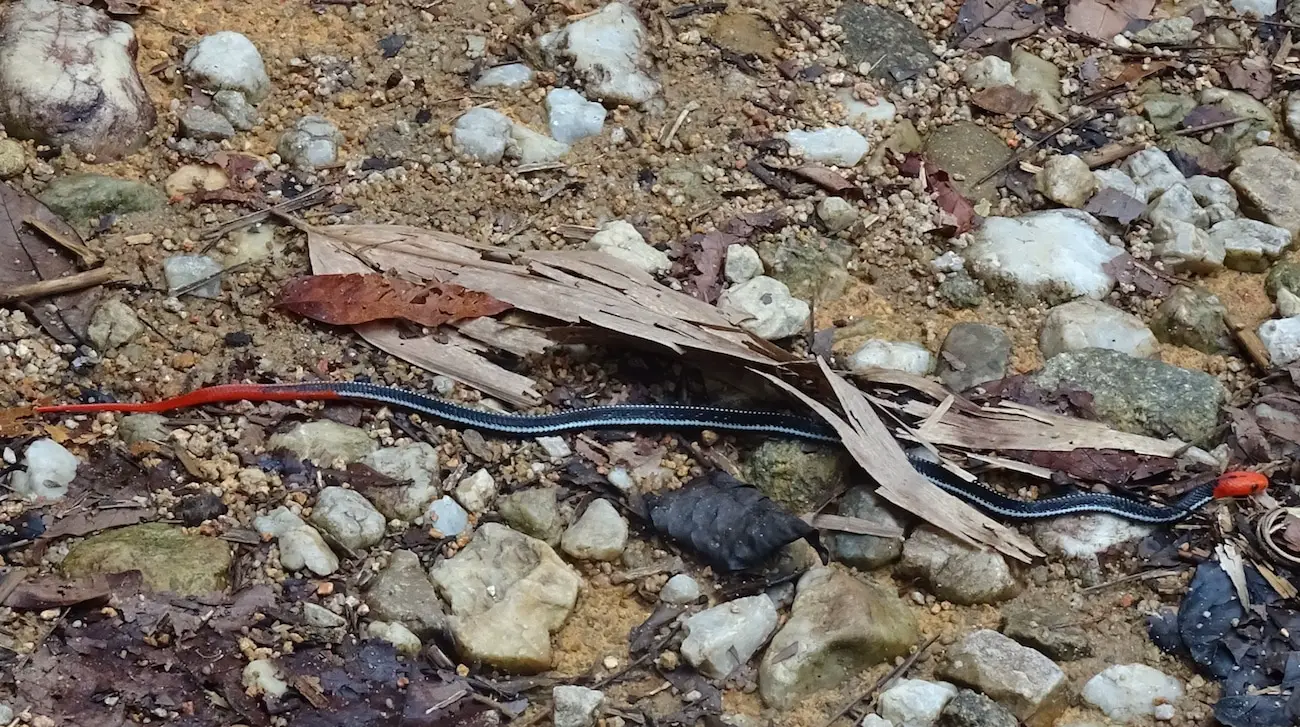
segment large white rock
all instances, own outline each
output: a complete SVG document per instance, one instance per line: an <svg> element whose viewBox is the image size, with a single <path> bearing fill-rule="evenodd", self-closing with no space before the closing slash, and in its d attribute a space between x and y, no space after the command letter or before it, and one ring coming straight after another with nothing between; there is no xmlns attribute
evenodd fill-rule
<svg viewBox="0 0 1300 727"><path fill-rule="evenodd" d="M1258 334L1269 355L1271 363L1275 366L1284 366L1300 359L1300 316L1265 321L1258 329Z"/></svg>
<svg viewBox="0 0 1300 727"><path fill-rule="evenodd" d="M685 622L685 636L679 651L687 661L702 673L711 678L724 678L740 665L747 662L775 631L778 623L778 614L771 599L764 593L727 602L696 614Z"/></svg>
<svg viewBox="0 0 1300 727"><path fill-rule="evenodd" d="M15 470L11 476L10 486L17 492L33 499L60 499L66 495L70 484L75 477L79 462L76 456L51 438L40 438L29 444L22 461L22 469Z"/></svg>
<svg viewBox="0 0 1300 727"><path fill-rule="evenodd" d="M811 310L806 302L793 297L785 284L768 276L759 275L745 283L724 290L718 301L718 308L744 317L739 325L755 335L768 340L777 340L795 335L803 331L811 315Z"/></svg>
<svg viewBox="0 0 1300 727"><path fill-rule="evenodd" d="M514 126L510 119L500 112L485 108L475 108L467 112L457 119L452 129L452 140L454 148L460 153L485 163L496 163L501 160L510 141Z"/></svg>
<svg viewBox="0 0 1300 727"><path fill-rule="evenodd" d="M1175 185L1186 181L1185 177L1172 162L1164 151L1157 148L1153 148L1140 151L1127 157L1120 168L1132 178L1147 200L1153 199Z"/></svg>
<svg viewBox="0 0 1300 727"><path fill-rule="evenodd" d="M880 716L888 720L896 727L931 727L938 719L944 707L958 692L955 686L946 682L937 682L915 679L901 679L880 694L878 700L878 711Z"/></svg>
<svg viewBox="0 0 1300 727"><path fill-rule="evenodd" d="M868 141L862 134L850 127L838 126L811 131L795 130L787 132L784 137L791 147L792 151L803 156L806 160L844 167L854 167L868 152Z"/></svg>
<svg viewBox="0 0 1300 727"><path fill-rule="evenodd" d="M633 225L621 220L615 220L603 224L599 230L588 242L588 248L600 251L624 261L639 269L651 274L666 272L672 265L666 254L649 245Z"/></svg>
<svg viewBox="0 0 1300 727"><path fill-rule="evenodd" d="M1084 298L1054 307L1048 313L1040 330L1039 345L1045 359L1063 352L1088 348L1104 348L1123 352L1133 356L1148 358L1158 356L1159 344L1153 333L1140 318L1096 300Z"/></svg>
<svg viewBox="0 0 1300 727"><path fill-rule="evenodd" d="M10 136L34 139L43 143L69 147L78 154L93 154L101 161L112 161L137 150L156 121L155 109L136 69L137 42L131 26L87 5L46 0L23 0L7 4L0 32L0 121Z"/></svg>
<svg viewBox="0 0 1300 727"><path fill-rule="evenodd" d="M231 31L221 31L204 37L184 55L183 71L187 79L194 85L207 91L232 90L242 93L249 101L256 103L264 98L270 90L270 81L265 69L263 60L255 45L244 35Z"/></svg>
<svg viewBox="0 0 1300 727"><path fill-rule="evenodd" d="M1117 280L1102 267L1124 251L1109 244L1097 231L1099 224L1091 215L1075 210L1050 210L1031 213L1016 218L990 217L975 233L975 238L967 253L968 269L992 288L1001 288L1019 298L1057 302L1083 296L1101 299L1112 289Z"/></svg>
<svg viewBox="0 0 1300 727"><path fill-rule="evenodd" d="M1223 247L1225 252L1224 265L1231 269L1249 272L1264 272L1292 244L1292 236L1289 230L1260 221L1244 218L1237 218L1220 221L1209 230L1210 238Z"/></svg>
<svg viewBox="0 0 1300 727"><path fill-rule="evenodd" d="M879 339L873 339L866 342L848 358L847 364L850 369L856 372L863 372L875 368L904 371L910 373L921 375L929 374L933 366L933 357L926 348L916 343L887 341Z"/></svg>
<svg viewBox="0 0 1300 727"><path fill-rule="evenodd" d="M1111 665L1084 684L1081 696L1084 701L1096 707L1113 720L1124 723L1135 723L1154 715L1157 707L1163 704L1172 704L1184 695L1183 685L1179 680L1151 667L1140 664Z"/></svg>
<svg viewBox="0 0 1300 727"><path fill-rule="evenodd" d="M544 52L553 57L564 56L572 60L573 70L583 79L585 87L592 96L613 103L643 104L659 92L659 84L642 70L649 66L643 47L646 31L635 11L628 5L621 2L612 2L597 12L556 31L542 36L538 42Z"/></svg>

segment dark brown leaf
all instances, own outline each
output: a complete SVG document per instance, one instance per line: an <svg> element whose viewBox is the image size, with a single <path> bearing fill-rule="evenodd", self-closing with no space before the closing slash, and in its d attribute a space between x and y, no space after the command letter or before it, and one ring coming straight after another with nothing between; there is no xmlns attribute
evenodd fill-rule
<svg viewBox="0 0 1300 727"><path fill-rule="evenodd" d="M1183 118L1181 125L1185 128L1195 128L1225 122L1236 117L1236 114L1214 105L1203 105L1195 107Z"/></svg>
<svg viewBox="0 0 1300 727"><path fill-rule="evenodd" d="M833 195L854 198L860 198L864 196L863 190L846 179L838 172L819 165L805 165L789 170L794 175L818 185Z"/></svg>
<svg viewBox="0 0 1300 727"><path fill-rule="evenodd" d="M41 233L23 222L27 219L34 219L63 238L78 244L83 242L74 229L34 198L4 183L0 183L0 289L63 277L77 271L72 257ZM62 344L79 344L84 340L89 319L101 295L98 287L32 301L31 308L38 322L45 331Z"/></svg>
<svg viewBox="0 0 1300 727"><path fill-rule="evenodd" d="M1166 297L1173 289L1175 281L1170 278L1135 260L1127 253L1122 253L1103 264L1103 270L1117 279L1120 284L1132 285L1138 290L1150 295L1158 297Z"/></svg>
<svg viewBox="0 0 1300 727"><path fill-rule="evenodd" d="M95 575L87 579L69 580L52 575L22 582L2 601L5 606L20 610L40 610L67 607L89 602L105 600L116 591L137 590L142 577L139 571L128 571L123 573Z"/></svg>
<svg viewBox="0 0 1300 727"><path fill-rule="evenodd" d="M1227 408L1233 434L1236 444L1251 461L1264 462L1272 459L1268 442L1259 424L1252 413L1242 409L1234 408Z"/></svg>
<svg viewBox="0 0 1300 727"><path fill-rule="evenodd" d="M1146 206L1142 201L1113 188L1108 187L1101 190L1091 198L1084 207L1084 211L1099 217L1114 219L1125 226L1141 216L1145 210Z"/></svg>
<svg viewBox="0 0 1300 727"><path fill-rule="evenodd" d="M717 300L722 288L722 279L723 267L727 248L731 245L745 242L744 238L716 230L705 234L696 234L687 239L686 244L690 260L696 271L688 276L685 286L686 292L699 299L711 303Z"/></svg>
<svg viewBox="0 0 1300 727"><path fill-rule="evenodd" d="M1035 101L1033 96L1018 89L1013 86L999 86L971 92L971 100L976 106L996 114L1019 115L1027 113L1033 109Z"/></svg>
<svg viewBox="0 0 1300 727"><path fill-rule="evenodd" d="M152 511L147 508L132 508L114 508L91 511L83 510L57 521L41 535L40 540L51 541L60 538L86 535L95 532L137 524Z"/></svg>
<svg viewBox="0 0 1300 727"><path fill-rule="evenodd" d="M1272 94L1273 86L1273 74L1266 59L1262 58L1245 58L1230 63L1226 69L1225 75L1231 87L1248 93L1255 98L1261 100L1268 98Z"/></svg>
<svg viewBox="0 0 1300 727"><path fill-rule="evenodd" d="M354 325L378 320L403 319L425 326L434 327L456 321L501 313L512 306L484 293L469 290L454 284L434 283L424 286L376 274L307 275L291 281L282 289L278 304L303 316L334 325Z"/></svg>
<svg viewBox="0 0 1300 727"><path fill-rule="evenodd" d="M904 176L917 177L924 176L927 189L934 195L935 201L941 210L940 226L953 236L961 234L973 229L976 215L973 204L959 193L951 183L949 174L935 166L916 153L908 153L900 166L900 171Z"/></svg>
<svg viewBox="0 0 1300 727"><path fill-rule="evenodd" d="M1066 8L1065 15L1066 26L1072 30L1098 40L1109 41L1116 35L1122 32L1131 21L1149 19L1156 0L1070 0Z"/></svg>
<svg viewBox="0 0 1300 727"><path fill-rule="evenodd" d="M10 407L8 408L0 408L0 437L16 437L26 432L27 428L24 423L26 419L30 418L35 413L33 407Z"/></svg>
<svg viewBox="0 0 1300 727"><path fill-rule="evenodd" d="M961 7L953 31L953 37L958 47L970 49L979 48L999 42L1016 40L1033 34L1044 22L1044 11L1041 4L1033 4L1019 0L966 0Z"/></svg>
<svg viewBox="0 0 1300 727"><path fill-rule="evenodd" d="M1115 485L1121 485L1175 470L1178 462L1174 459L1149 455L1142 455L1127 451L1111 449L1080 449L1069 451L1039 451L1007 450L1002 453L1011 458L1066 474L1077 479Z"/></svg>

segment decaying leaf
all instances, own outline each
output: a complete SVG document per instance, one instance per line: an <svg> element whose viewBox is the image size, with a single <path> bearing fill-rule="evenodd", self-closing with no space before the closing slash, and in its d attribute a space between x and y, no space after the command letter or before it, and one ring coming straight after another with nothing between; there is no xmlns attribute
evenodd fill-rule
<svg viewBox="0 0 1300 727"><path fill-rule="evenodd" d="M1098 217L1114 219L1125 226L1141 216L1145 210L1146 206L1142 201L1113 188L1102 189L1089 199L1083 210Z"/></svg>
<svg viewBox="0 0 1300 727"><path fill-rule="evenodd" d="M689 259L694 266L695 272L689 275L684 286L686 292L701 300L712 303L716 301L722 289L722 274L727 248L731 245L745 242L744 238L721 231L716 230L708 233L692 235L686 242Z"/></svg>
<svg viewBox="0 0 1300 727"><path fill-rule="evenodd" d="M30 407L11 407L7 408L0 408L0 437L16 437L26 432L28 428L22 423L34 414L34 409Z"/></svg>
<svg viewBox="0 0 1300 727"><path fill-rule="evenodd" d="M1246 92L1255 98L1261 100L1268 98L1273 92L1273 75L1267 59L1255 57L1256 58L1244 58L1230 63L1225 70L1225 75L1231 87Z"/></svg>
<svg viewBox="0 0 1300 727"><path fill-rule="evenodd" d="M1042 5L1018 0L966 0L961 7L953 31L953 37L959 47L970 49L979 48L999 42L1012 41L1029 36L1043 25L1045 16Z"/></svg>
<svg viewBox="0 0 1300 727"><path fill-rule="evenodd" d="M817 531L799 518L781 508L755 488L718 470L689 482L684 488L645 498L651 524L658 532L689 547L706 562L716 568L734 571L757 567L787 544L805 538L816 544Z"/></svg>
<svg viewBox="0 0 1300 727"><path fill-rule="evenodd" d="M998 86L971 92L971 102L981 108L996 114L1019 115L1027 113L1033 109L1035 101L1033 96L1018 89L1013 86Z"/></svg>
<svg viewBox="0 0 1300 727"><path fill-rule="evenodd" d="M900 166L900 171L903 175L913 177L924 177L927 189L935 196L935 202L941 208L940 229L951 236L959 235L971 230L974 226L976 216L973 204L958 192L951 182L949 174L925 160L920 154L908 153Z"/></svg>
<svg viewBox="0 0 1300 727"><path fill-rule="evenodd" d="M805 165L788 170L794 175L818 185L831 194L845 197L860 198L864 196L862 189L847 180L842 174L824 166L815 165Z"/></svg>
<svg viewBox="0 0 1300 727"><path fill-rule="evenodd" d="M1066 26L1072 30L1096 39L1109 42L1114 36L1122 32L1131 21L1149 19L1156 0L1070 0L1066 8L1065 15Z"/></svg>
<svg viewBox="0 0 1300 727"><path fill-rule="evenodd" d="M1127 253L1122 253L1103 264L1103 270L1117 279L1121 285L1131 285L1138 290L1152 296L1165 297L1171 293L1175 282L1166 275L1159 273L1148 266L1138 262Z"/></svg>
<svg viewBox="0 0 1300 727"><path fill-rule="evenodd" d="M147 508L128 507L102 509L94 511L82 510L58 520L41 535L42 541L52 541L59 538L81 536L100 531L138 524L153 511Z"/></svg>
<svg viewBox="0 0 1300 727"><path fill-rule="evenodd" d="M83 242L75 230L36 199L6 184L0 184L0 290L15 286L63 277L77 271L73 259L60 247L52 243L47 236L24 222L30 218L61 237L79 246ZM48 297L31 303L31 309L42 328L62 344L79 344L84 340L90 317L101 295L98 287Z"/></svg>
<svg viewBox="0 0 1300 727"><path fill-rule="evenodd" d="M403 319L425 326L434 327L471 318L494 315L508 310L511 306L485 293L469 290L456 284L434 283L424 286L376 274L307 275L295 279L284 285L277 304L304 316L332 325L355 325L381 320Z"/></svg>
<svg viewBox="0 0 1300 727"><path fill-rule="evenodd" d="M8 607L20 610L40 610L72 606L89 602L105 600L116 591L138 590L142 577L138 570L112 574L101 574L78 580L68 580L54 575L23 581L4 599L3 604Z"/></svg>
<svg viewBox="0 0 1300 727"><path fill-rule="evenodd" d="M1007 450L1000 453L1006 456L1024 462L1063 473L1077 479L1113 485L1121 485L1173 471L1177 466L1177 459L1138 454L1124 450L1079 448L1066 452Z"/></svg>

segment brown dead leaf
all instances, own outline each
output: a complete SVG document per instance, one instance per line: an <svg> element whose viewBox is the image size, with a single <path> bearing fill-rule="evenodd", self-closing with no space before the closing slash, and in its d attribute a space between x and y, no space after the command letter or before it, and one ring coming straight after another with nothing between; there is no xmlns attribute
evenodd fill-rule
<svg viewBox="0 0 1300 727"><path fill-rule="evenodd" d="M814 164L801 166L788 170L794 175L818 185L833 195L851 198L862 198L864 194L863 190L849 181L840 173L826 167Z"/></svg>
<svg viewBox="0 0 1300 727"><path fill-rule="evenodd" d="M1156 0L1070 0L1066 8L1065 17L1066 26L1070 29L1096 39L1108 42L1116 35L1122 32L1131 21L1150 19Z"/></svg>
<svg viewBox="0 0 1300 727"><path fill-rule="evenodd" d="M1042 5L1016 0L966 0L960 10L953 28L953 39L960 48L975 49L1001 42L1017 40L1033 34L1044 22L1045 15Z"/></svg>
<svg viewBox="0 0 1300 727"><path fill-rule="evenodd" d="M1019 115L1027 113L1033 109L1035 101L1033 96L1018 89L1013 86L999 86L971 92L971 100L976 106L996 114Z"/></svg>
<svg viewBox="0 0 1300 727"><path fill-rule="evenodd" d="M1266 59L1256 57L1240 59L1229 64L1225 71L1225 75L1232 88L1244 91L1259 100L1264 100L1272 94L1273 88L1273 74Z"/></svg>
<svg viewBox="0 0 1300 727"><path fill-rule="evenodd" d="M717 300L722 288L722 274L727 248L731 245L745 242L745 238L716 230L708 233L692 235L686 242L687 254L696 271L688 276L684 288L686 292L699 299L711 303Z"/></svg>
<svg viewBox="0 0 1300 727"><path fill-rule="evenodd" d="M1170 294L1176 281L1169 277L1137 261L1127 253L1122 253L1103 264L1103 270L1117 279L1121 285L1132 285L1138 290L1154 297L1164 297Z"/></svg>
<svg viewBox="0 0 1300 727"><path fill-rule="evenodd" d="M958 192L955 186L951 183L949 174L924 159L920 154L908 153L900 167L900 174L911 177L924 177L927 189L931 192L942 213L939 220L941 231L952 236L960 235L973 229L976 217L973 204Z"/></svg>
<svg viewBox="0 0 1300 727"><path fill-rule="evenodd" d="M455 284L434 283L424 286L377 274L305 275L284 285L277 304L313 320L336 325L355 325L381 320L403 319L432 328L448 323L485 316L490 316L509 310L511 306L485 293L470 290Z"/></svg>
<svg viewBox="0 0 1300 727"><path fill-rule="evenodd" d="M1116 189L1107 187L1101 190L1086 202L1084 211L1099 217L1114 219L1125 226L1145 213L1146 204L1139 200Z"/></svg>
<svg viewBox="0 0 1300 727"><path fill-rule="evenodd" d="M0 291L14 286L59 278L77 272L73 258L59 246L51 243L48 237L25 223L26 219L33 219L60 237L80 246L84 242L73 228L33 197L0 182ZM87 325L100 297L100 288L95 287L33 301L31 309L42 328L62 344L79 344L85 339Z"/></svg>
<svg viewBox="0 0 1300 727"><path fill-rule="evenodd" d="M140 570L113 574L98 574L86 579L68 580L55 576L48 576L20 583L3 601L3 605L18 610L41 610L68 607L90 602L107 600L115 591L138 590L141 580Z"/></svg>
<svg viewBox="0 0 1300 727"><path fill-rule="evenodd" d="M1121 485L1144 479L1176 469L1178 460L1171 458L1137 454L1133 452L1113 449L1093 449L1079 448L1067 452L1008 450L1001 453L1006 456L1017 460L1063 473L1077 479L1113 485Z"/></svg>
<svg viewBox="0 0 1300 727"><path fill-rule="evenodd" d="M23 422L35 414L33 407L10 407L8 408L0 408L0 437L17 437L27 432L27 429Z"/></svg>
<svg viewBox="0 0 1300 727"><path fill-rule="evenodd" d="M81 536L100 531L138 524L152 511L147 508L113 508L94 511L83 510L57 521L43 532L38 540L51 541L64 537Z"/></svg>

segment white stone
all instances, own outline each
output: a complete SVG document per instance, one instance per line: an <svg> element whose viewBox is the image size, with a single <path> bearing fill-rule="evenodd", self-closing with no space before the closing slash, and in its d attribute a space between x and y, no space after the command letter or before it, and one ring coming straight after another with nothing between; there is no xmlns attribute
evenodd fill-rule
<svg viewBox="0 0 1300 727"><path fill-rule="evenodd" d="M1086 683L1080 693L1084 701L1100 710L1113 720L1124 723L1136 723L1147 717L1153 716L1157 705L1174 703L1184 695L1183 685L1179 680L1151 667L1140 664L1122 664L1109 666Z"/></svg>
<svg viewBox="0 0 1300 727"><path fill-rule="evenodd" d="M592 236L587 244L588 248L606 253L650 274L664 273L671 268L671 262L667 255L648 244L638 230L630 223L620 220L613 220L602 225L597 233Z"/></svg>
<svg viewBox="0 0 1300 727"><path fill-rule="evenodd" d="M424 515L426 525L436 530L443 536L452 537L459 535L469 528L469 513L450 496L444 496L430 503Z"/></svg>
<svg viewBox="0 0 1300 727"><path fill-rule="evenodd" d="M597 714L605 698L604 692L584 687L569 685L561 685L553 688L553 727L595 727Z"/></svg>
<svg viewBox="0 0 1300 727"><path fill-rule="evenodd" d="M561 143L572 144L582 139L600 134L607 114L606 109L600 103L589 101L575 90L566 88L554 88L546 95L548 126L552 136Z"/></svg>
<svg viewBox="0 0 1300 727"><path fill-rule="evenodd" d="M931 268L937 272L948 273L957 272L965 268L965 259L960 255L954 251L949 250L931 261Z"/></svg>
<svg viewBox="0 0 1300 727"><path fill-rule="evenodd" d="M703 674L711 678L723 678L748 661L776 630L779 616L772 601L765 593L727 602L701 612L687 619L684 626L686 636L680 647L680 653L688 662Z"/></svg>
<svg viewBox="0 0 1300 727"><path fill-rule="evenodd" d="M970 271L992 287L999 285L1010 290L1016 297L1056 301L1084 296L1101 299L1112 289L1117 280L1102 267L1124 250L1109 244L1097 231L1098 222L1090 215L1074 210L1051 210L1026 214L1016 218L990 217L974 234L975 238L966 255Z"/></svg>
<svg viewBox="0 0 1300 727"><path fill-rule="evenodd" d="M212 92L227 89L241 92L250 101L256 103L263 99L270 90L270 82L261 56L254 44L244 35L230 31L222 31L203 37L185 54L182 65L182 71L188 81L201 89Z"/></svg>
<svg viewBox="0 0 1300 727"><path fill-rule="evenodd" d="M547 436L545 437L537 437L536 440L549 457L553 459L563 459L571 456L572 451L568 444L562 437L554 436Z"/></svg>
<svg viewBox="0 0 1300 727"><path fill-rule="evenodd" d="M1231 0L1230 4L1232 8L1243 15L1253 15L1261 19L1272 17L1277 11L1277 0Z"/></svg>
<svg viewBox="0 0 1300 727"><path fill-rule="evenodd" d="M1045 360L1063 352L1089 348L1102 348L1119 351L1136 357L1151 358L1159 355L1159 343L1142 319L1097 300L1084 298L1054 307L1047 313L1040 331L1039 346Z"/></svg>
<svg viewBox="0 0 1300 727"><path fill-rule="evenodd" d="M338 147L344 138L332 121L322 116L313 114L301 118L290 128L283 133L277 144L277 152L285 163L298 169L312 170L334 164L338 159Z"/></svg>
<svg viewBox="0 0 1300 727"><path fill-rule="evenodd" d="M1292 234L1286 229L1251 219L1238 218L1221 221L1208 231L1213 244L1222 245L1225 252L1224 265L1231 269L1249 272L1263 272L1286 251L1292 242Z"/></svg>
<svg viewBox="0 0 1300 727"><path fill-rule="evenodd" d="M626 546L629 531L627 522L610 502L604 499L597 499L590 504L580 518L566 530L561 539L561 549L571 557L581 560L612 561L621 555Z"/></svg>
<svg viewBox="0 0 1300 727"><path fill-rule="evenodd" d="M1152 711L1153 717L1158 721L1171 721L1177 713L1172 704L1158 704Z"/></svg>
<svg viewBox="0 0 1300 727"><path fill-rule="evenodd" d="M832 234L839 232L853 225L858 216L857 210L851 203L839 197L832 196L824 199L817 205L817 214L826 226L828 232Z"/></svg>
<svg viewBox="0 0 1300 727"><path fill-rule="evenodd" d="M675 605L683 605L695 602L702 594L702 589L696 579L684 573L680 573L671 577L660 590L659 597L663 602Z"/></svg>
<svg viewBox="0 0 1300 727"><path fill-rule="evenodd" d="M717 303L718 307L739 317L741 327L766 340L776 340L789 337L804 331L811 314L810 308L807 303L792 296L787 286L774 278L759 275L746 282L724 290Z"/></svg>
<svg viewBox="0 0 1300 727"><path fill-rule="evenodd" d="M1164 151L1157 148L1153 148L1140 151L1127 157L1120 168L1132 178L1146 199L1151 199L1175 185L1186 181L1185 177L1172 162Z"/></svg>
<svg viewBox="0 0 1300 727"><path fill-rule="evenodd" d="M1283 287L1279 287L1276 294L1276 301L1279 314L1285 318L1296 316L1300 316L1300 297Z"/></svg>
<svg viewBox="0 0 1300 727"><path fill-rule="evenodd" d="M75 478L79 462L76 456L51 438L40 438L28 445L23 457L20 469L14 471L10 477L10 485L15 491L32 499L56 500L66 496L70 484Z"/></svg>
<svg viewBox="0 0 1300 727"><path fill-rule="evenodd" d="M258 693L265 694L275 698L283 696L288 691L288 685L284 680L279 670L270 659L257 659L247 663L242 672L242 682L245 688L251 689Z"/></svg>
<svg viewBox="0 0 1300 727"><path fill-rule="evenodd" d="M321 489L310 518L313 525L332 536L338 543L352 550L367 548L379 542L385 534L386 524L384 517L367 499L355 490L333 486Z"/></svg>
<svg viewBox="0 0 1300 727"><path fill-rule="evenodd" d="M467 511L474 513L481 513L488 509L497 496L497 486L492 476L486 469L481 468L470 476L461 480L455 488L454 497Z"/></svg>
<svg viewBox="0 0 1300 727"><path fill-rule="evenodd" d="M282 506L267 514L256 517L253 521L253 526L261 535L274 537L278 540L280 563L285 570L294 571L305 568L320 576L330 575L339 568L338 560L318 532L286 507Z"/></svg>
<svg viewBox="0 0 1300 727"><path fill-rule="evenodd" d="M379 449L363 457L361 463L388 477L410 483L399 488L387 502L387 506L376 498L379 507L386 515L410 522L420 516L428 505L440 492L437 476L439 472L439 457L437 449L426 442L414 442L409 444Z"/></svg>
<svg viewBox="0 0 1300 727"><path fill-rule="evenodd" d="M1093 170L1093 174L1098 184L1098 192L1109 189L1133 198L1145 204L1148 200L1146 191L1138 187L1137 183L1123 171L1113 168Z"/></svg>
<svg viewBox="0 0 1300 727"><path fill-rule="evenodd" d="M163 272L171 295L178 295L185 289L186 294L204 298L214 299L220 297L222 264L207 255L181 255L169 256L163 263Z"/></svg>
<svg viewBox="0 0 1300 727"><path fill-rule="evenodd" d="M1047 159L1036 178L1037 190L1050 200L1066 207L1082 208L1099 186L1095 175L1086 163L1079 156L1071 155L1054 155Z"/></svg>
<svg viewBox="0 0 1300 727"><path fill-rule="evenodd" d="M856 372L863 372L876 368L895 370L921 375L929 374L933 365L933 357L927 349L919 344L908 342L895 342L872 338L851 355L846 363L850 369Z"/></svg>
<svg viewBox="0 0 1300 727"><path fill-rule="evenodd" d="M1179 221L1167 221L1153 227L1150 238L1156 243L1153 248L1153 253L1168 266L1177 271L1205 274L1211 274L1222 269L1226 254L1221 240L1212 238L1207 231L1187 222Z"/></svg>
<svg viewBox="0 0 1300 727"><path fill-rule="evenodd" d="M756 250L748 245L740 244L731 244L726 251L724 266L724 275L729 282L737 285L747 282L760 275L765 271L761 258Z"/></svg>
<svg viewBox="0 0 1300 727"><path fill-rule="evenodd" d="M1188 223L1200 228L1208 228L1208 215L1197 202L1193 194L1186 184L1179 183L1172 186L1153 201L1145 211L1144 216L1154 226L1177 221Z"/></svg>
<svg viewBox="0 0 1300 727"><path fill-rule="evenodd" d="M972 91L998 87L1015 86L1011 63L994 55L987 55L974 63L970 64L961 78Z"/></svg>
<svg viewBox="0 0 1300 727"><path fill-rule="evenodd" d="M1036 543L1046 552L1061 559L1080 562L1093 572L1099 565L1098 556L1116 546L1146 537L1154 530L1153 526L1123 519L1102 512L1089 514L1073 515L1041 521L1033 526L1032 535Z"/></svg>
<svg viewBox="0 0 1300 727"><path fill-rule="evenodd" d="M895 105L882 97L866 102L855 98L851 89L842 89L836 95L845 108L845 123L872 126L882 126L894 122L898 110Z"/></svg>
<svg viewBox="0 0 1300 727"><path fill-rule="evenodd" d="M532 83L535 75L532 69L521 63L514 63L488 68L482 72L472 85L472 89L478 91L496 87L511 89L522 88Z"/></svg>
<svg viewBox="0 0 1300 727"><path fill-rule="evenodd" d="M868 152L868 141L861 133L849 127L837 126L812 131L794 130L785 133L784 138L790 145L791 151L802 156L807 161L818 162L846 168L855 166Z"/></svg>
<svg viewBox="0 0 1300 727"><path fill-rule="evenodd" d="M1187 179L1186 185L1193 195L1197 203L1205 207L1217 204L1223 204L1235 211L1239 209L1239 201L1235 190L1226 179L1204 175L1197 175Z"/></svg>
<svg viewBox="0 0 1300 727"><path fill-rule="evenodd" d="M511 126L510 139L507 148L508 155L518 160L521 165L545 163L557 161L569 151L569 145L537 132L521 124L516 123Z"/></svg>
<svg viewBox="0 0 1300 727"><path fill-rule="evenodd" d="M1300 316L1265 321L1258 329L1258 334L1261 340L1269 354L1271 364L1275 366L1284 366L1300 359Z"/></svg>
<svg viewBox="0 0 1300 727"><path fill-rule="evenodd" d="M948 682L937 682L915 679L902 679L879 694L877 708L879 715L897 727L931 727L938 719L944 707L957 693L957 688Z"/></svg>
<svg viewBox="0 0 1300 727"><path fill-rule="evenodd" d="M510 141L514 125L508 117L496 110L485 108L474 108L458 118L453 126L452 137L453 145L458 152L485 163L494 164L501 160Z"/></svg>
<svg viewBox="0 0 1300 727"><path fill-rule="evenodd" d="M393 622L373 621L367 625L366 634L371 638L382 640L393 645L399 655L410 657L416 656L420 653L422 646L420 639L412 632L402 624Z"/></svg>
<svg viewBox="0 0 1300 727"><path fill-rule="evenodd" d="M617 103L642 104L654 97L659 91L659 84L642 71L650 65L642 48L647 32L632 7L621 2L612 2L598 11L559 30L542 36L538 43L546 54L568 56L573 62L573 69L584 81L586 89L596 98Z"/></svg>
<svg viewBox="0 0 1300 727"><path fill-rule="evenodd" d="M145 142L145 135L157 122L154 107L136 69L137 40L131 26L84 4L55 2L48 0L23 0L6 4L4 21L0 33L0 121L12 137L33 139L56 146L66 146L78 154L94 154L99 161L111 161L131 153Z"/></svg>
<svg viewBox="0 0 1300 727"><path fill-rule="evenodd" d="M304 602L302 608L303 621L308 625L320 628L338 628L346 625L346 619L323 606L309 602Z"/></svg>
<svg viewBox="0 0 1300 727"><path fill-rule="evenodd" d="M860 722L859 727L894 727L893 723L875 713L869 713Z"/></svg>

